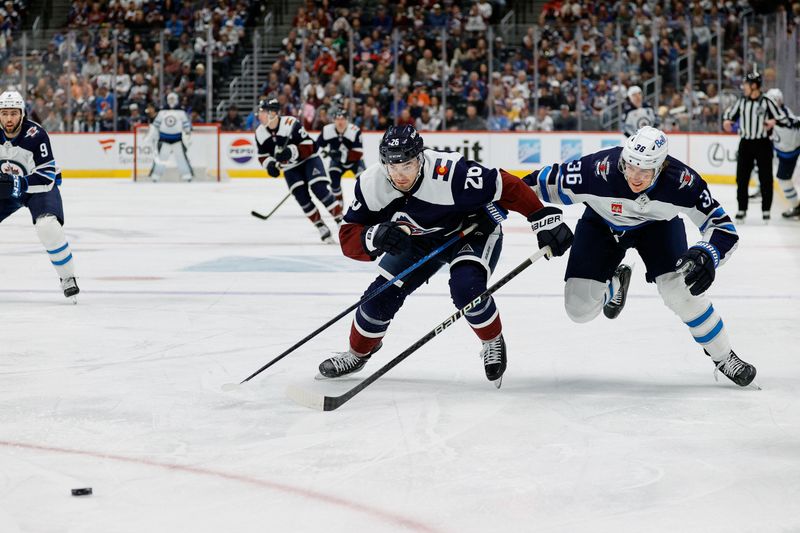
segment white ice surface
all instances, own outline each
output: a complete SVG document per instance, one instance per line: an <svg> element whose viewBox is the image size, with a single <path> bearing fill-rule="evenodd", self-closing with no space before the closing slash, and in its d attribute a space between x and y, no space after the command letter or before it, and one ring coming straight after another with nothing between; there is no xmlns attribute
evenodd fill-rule
<svg viewBox="0 0 800 533"><path fill-rule="evenodd" d="M319 244L316 231L290 200L266 223L249 216L251 208L267 212L287 191L282 181L238 181L220 184L150 184L91 180L65 182L62 191L81 290L78 306L68 304L24 210L0 224L0 533L45 533L333 531L542 532L800 532L800 223L780 220L785 205L778 193L770 226L761 225L754 205L737 253L720 270L711 295L740 357L757 365L761 392L713 380L712 366L677 317L664 307L639 260L626 310L618 319L575 326L565 315L562 296L565 259L538 262L497 293L509 350L509 368L500 391L484 378L477 339L463 322L455 325L335 412L315 412L292 403L283 393L289 383L339 394L359 381L315 382L317 363L346 344L349 316L235 392L221 392L223 383L239 381L356 300L374 277L374 266L343 259L338 247ZM454 311L442 272L406 301L379 352L358 378L376 370ZM534 241L521 216L511 213L498 274L505 273L534 251ZM734 188L720 185L712 189L729 212L735 211ZM93 486L94 496L75 498L70 488ZM573 228L582 209L567 210Z"/></svg>

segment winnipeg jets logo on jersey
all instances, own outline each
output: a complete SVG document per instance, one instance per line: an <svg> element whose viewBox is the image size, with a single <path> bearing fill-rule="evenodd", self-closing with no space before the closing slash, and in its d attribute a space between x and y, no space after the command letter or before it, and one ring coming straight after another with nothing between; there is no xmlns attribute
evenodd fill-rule
<svg viewBox="0 0 800 533"><path fill-rule="evenodd" d="M694 181L694 177L691 172L684 168L679 177L679 189L683 189L685 187L690 187Z"/></svg>
<svg viewBox="0 0 800 533"><path fill-rule="evenodd" d="M38 127L32 126L27 131L25 135L25 138L32 137L36 135L38 131Z"/></svg>
<svg viewBox="0 0 800 533"><path fill-rule="evenodd" d="M15 161L8 160L0 162L0 172L17 176L22 176L26 174L25 168L22 165Z"/></svg>
<svg viewBox="0 0 800 533"><path fill-rule="evenodd" d="M610 168L608 157L607 155L603 160L599 161L595 164L595 172L598 176L607 181L608 177L608 173Z"/></svg>

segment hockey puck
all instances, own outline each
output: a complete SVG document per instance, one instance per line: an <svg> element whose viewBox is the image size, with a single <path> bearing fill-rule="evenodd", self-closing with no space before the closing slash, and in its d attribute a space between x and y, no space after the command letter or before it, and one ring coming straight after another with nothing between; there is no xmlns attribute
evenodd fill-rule
<svg viewBox="0 0 800 533"><path fill-rule="evenodd" d="M73 496L81 496L92 495L93 491L91 487L87 487L85 488L76 488L71 490L72 497Z"/></svg>

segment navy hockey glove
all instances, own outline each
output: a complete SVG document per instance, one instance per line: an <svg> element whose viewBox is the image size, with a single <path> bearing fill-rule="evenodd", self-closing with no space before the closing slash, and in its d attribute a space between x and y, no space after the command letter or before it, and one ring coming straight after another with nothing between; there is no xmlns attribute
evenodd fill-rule
<svg viewBox="0 0 800 533"><path fill-rule="evenodd" d="M472 231L471 235L480 236L485 236L491 234L495 229L497 225L501 224L507 215L503 209L498 207L494 204L488 204L477 211L466 216L465 221L465 227L469 227L473 224L477 224L477 227Z"/></svg>
<svg viewBox="0 0 800 533"><path fill-rule="evenodd" d="M556 257L564 254L570 247L573 241L573 233L569 227L562 221L562 211L556 207L550 206L546 206L529 216L528 220L531 224L532 229L536 235L540 249L549 246L551 251L552 256Z"/></svg>
<svg viewBox="0 0 800 533"><path fill-rule="evenodd" d="M697 296L708 290L715 278L715 262L710 252L703 247L699 246L693 246L682 256L678 260L676 264L676 271L684 275L684 280L692 295Z"/></svg>
<svg viewBox="0 0 800 533"><path fill-rule="evenodd" d="M275 178L279 177L280 172L277 161L274 159L270 159L265 166L266 171L269 176Z"/></svg>
<svg viewBox="0 0 800 533"><path fill-rule="evenodd" d="M410 250L412 247L412 243L409 229L395 222L385 222L380 224L367 227L362 234L362 243L365 249L372 255L378 255L383 252L393 255L398 255Z"/></svg>
<svg viewBox="0 0 800 533"><path fill-rule="evenodd" d="M286 163L292 159L292 151L287 147L278 152L275 156L275 159L280 163Z"/></svg>
<svg viewBox="0 0 800 533"><path fill-rule="evenodd" d="M27 191L28 183L25 178L6 173L0 173L0 199L6 199L11 198L18 199L23 193Z"/></svg>

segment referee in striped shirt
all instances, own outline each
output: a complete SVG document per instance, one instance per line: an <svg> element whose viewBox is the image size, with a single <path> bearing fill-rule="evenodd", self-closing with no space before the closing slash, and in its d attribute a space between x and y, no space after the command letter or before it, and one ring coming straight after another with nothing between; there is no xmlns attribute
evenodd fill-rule
<svg viewBox="0 0 800 533"><path fill-rule="evenodd" d="M738 151L736 180L737 184L737 193L738 211L735 216L736 220L744 221L748 205L748 185L755 161L757 163L760 186L762 193L762 214L764 222L769 220L773 194L772 147L769 137L771 128L776 124L786 127L796 127L796 122L787 115L770 99L761 93L762 78L759 73L753 72L746 75L742 84L743 95L723 113L723 128L727 133L732 131L733 121L739 120L740 141Z"/></svg>

